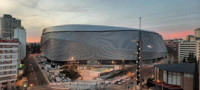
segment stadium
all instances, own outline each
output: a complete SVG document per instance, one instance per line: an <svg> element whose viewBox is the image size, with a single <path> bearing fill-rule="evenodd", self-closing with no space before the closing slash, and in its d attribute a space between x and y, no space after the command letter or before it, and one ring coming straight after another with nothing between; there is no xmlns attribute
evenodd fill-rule
<svg viewBox="0 0 200 90"><path fill-rule="evenodd" d="M143 43L143 53L142 58L144 61L148 61L160 59L167 56L167 50L161 35L157 34L159 33L149 31L130 28L120 27L111 26L91 25L87 25L74 24L70 25L65 25L49 27L44 29L42 34L41 41L41 46L43 55L49 60L54 62L58 62L77 61L88 61L86 60L95 61L109 62L112 61L121 61L126 62L135 61L136 59L137 50L136 45L136 41L138 41L139 37L139 32L141 32L141 39Z"/></svg>

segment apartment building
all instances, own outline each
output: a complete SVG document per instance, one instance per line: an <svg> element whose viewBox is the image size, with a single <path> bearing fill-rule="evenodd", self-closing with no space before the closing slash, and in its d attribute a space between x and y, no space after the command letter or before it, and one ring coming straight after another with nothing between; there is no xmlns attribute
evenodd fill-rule
<svg viewBox="0 0 200 90"><path fill-rule="evenodd" d="M179 45L179 43L183 41L183 39L179 38L178 39L174 39L164 40L166 46L168 51L168 54L171 55L171 54L175 56L178 56L178 53L179 49L178 51Z"/></svg>
<svg viewBox="0 0 200 90"><path fill-rule="evenodd" d="M10 90L10 89L14 88L15 82L17 78L18 68L20 62L19 55L19 45L18 40L0 40L0 89L6 89Z"/></svg>

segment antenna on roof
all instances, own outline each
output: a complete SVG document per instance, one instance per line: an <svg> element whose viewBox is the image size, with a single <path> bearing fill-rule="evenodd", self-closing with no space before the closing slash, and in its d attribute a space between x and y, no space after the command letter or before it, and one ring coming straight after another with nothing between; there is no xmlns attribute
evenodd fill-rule
<svg viewBox="0 0 200 90"><path fill-rule="evenodd" d="M142 19L140 15L139 20L139 29L141 29L141 19Z"/></svg>

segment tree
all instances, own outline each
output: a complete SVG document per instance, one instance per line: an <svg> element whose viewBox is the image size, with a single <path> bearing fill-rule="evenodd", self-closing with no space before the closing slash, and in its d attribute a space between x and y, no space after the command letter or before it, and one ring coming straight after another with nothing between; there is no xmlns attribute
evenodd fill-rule
<svg viewBox="0 0 200 90"><path fill-rule="evenodd" d="M193 81L193 90L199 90L199 75L198 68L198 64L197 60L193 60L195 61L195 68L193 76L194 76Z"/></svg>
<svg viewBox="0 0 200 90"><path fill-rule="evenodd" d="M194 63L198 60L196 60L196 55L195 57L194 53L190 52L192 53L189 53L189 56L187 60L188 63Z"/></svg>
<svg viewBox="0 0 200 90"><path fill-rule="evenodd" d="M147 81L147 87L153 87L155 85L151 82L153 82L153 79L152 78L148 78Z"/></svg>
<svg viewBox="0 0 200 90"><path fill-rule="evenodd" d="M186 62L186 58L184 56L183 62Z"/></svg>
<svg viewBox="0 0 200 90"><path fill-rule="evenodd" d="M193 75L193 90L199 90L199 77L198 64L196 57L194 54L195 53L190 52L192 53L189 53L189 56L187 60L188 63L194 63L195 65L195 67Z"/></svg>

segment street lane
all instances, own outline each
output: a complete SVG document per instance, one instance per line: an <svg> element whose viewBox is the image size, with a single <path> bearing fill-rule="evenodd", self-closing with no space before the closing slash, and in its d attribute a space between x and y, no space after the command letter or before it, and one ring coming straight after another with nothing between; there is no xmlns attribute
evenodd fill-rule
<svg viewBox="0 0 200 90"><path fill-rule="evenodd" d="M48 84L48 82L45 78L45 77L42 72L36 61L33 56L34 55L29 55L29 57L25 60L24 61L25 66L26 70L25 68L25 73L28 79L28 85L31 86L47 86Z"/></svg>

